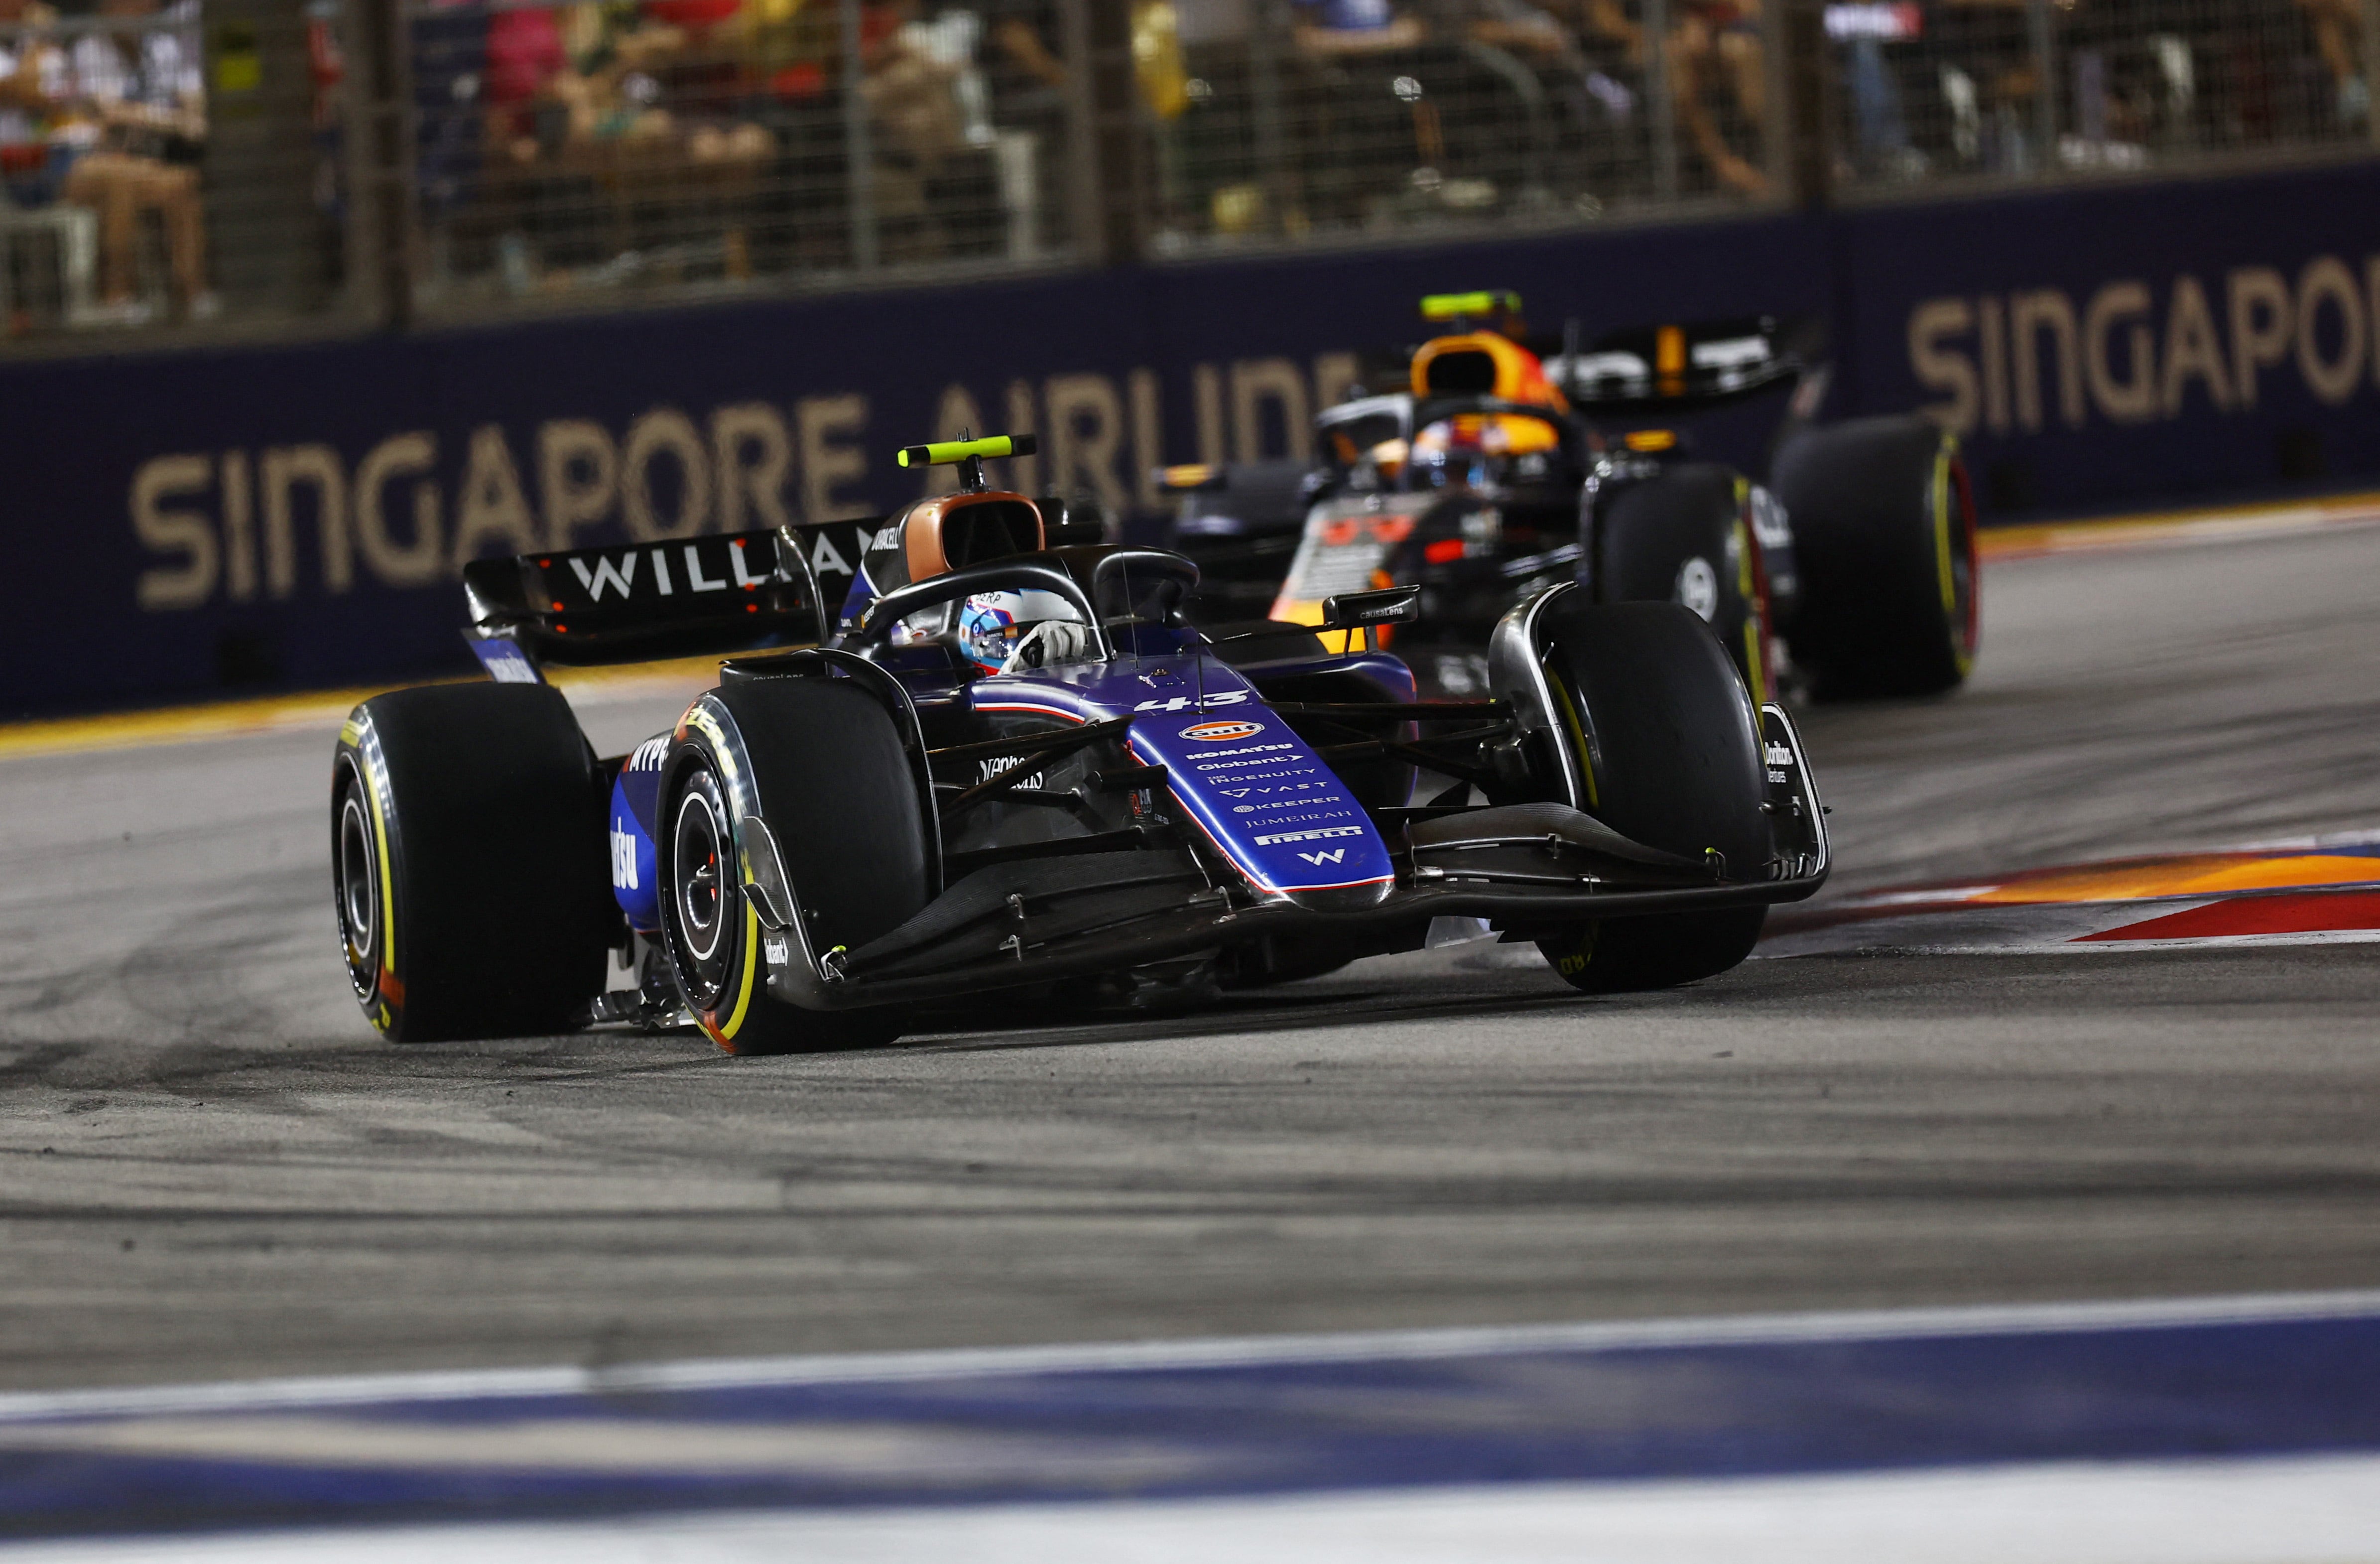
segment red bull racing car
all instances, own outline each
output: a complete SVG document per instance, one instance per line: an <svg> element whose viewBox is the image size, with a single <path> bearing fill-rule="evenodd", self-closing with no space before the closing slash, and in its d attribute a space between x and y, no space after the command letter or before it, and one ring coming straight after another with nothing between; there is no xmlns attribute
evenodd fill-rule
<svg viewBox="0 0 2380 1564"><path fill-rule="evenodd" d="M1940 694L1964 681L1976 649L1975 507L1954 437L1922 417L1868 418L1819 428L1808 421L1824 392L1826 372L1786 346L1776 321L1740 321L1617 333L1592 346L1531 341L1513 294L1493 292L1427 298L1422 312L1445 332L1384 367L1399 382L1324 410L1313 430L1318 461L1167 469L1160 479L1183 496L1172 541L1209 571L1201 617L1226 622L1251 612L1315 624L1322 600L1340 591L1408 583L1420 588L1428 642L1400 640L1429 690L1460 697L1485 688L1488 637L1507 609L1553 583L1574 581L1593 602L1669 600L1692 609L1727 645L1757 699L1790 679L1817 697ZM1724 464L1696 458L1687 418L1769 394L1788 403L1762 481Z"/></svg>
<svg viewBox="0 0 2380 1564"><path fill-rule="evenodd" d="M1037 1005L1179 1001L1421 945L1435 918L1483 919L1589 992L1663 987L1723 971L1749 952L1768 905L1811 895L1828 873L1824 816L1791 720L1757 701L1699 618L1671 602L1602 603L1567 579L1534 589L1489 631L1478 698L1418 704L1409 666L1369 643L1377 628L1414 623L1415 589L1333 593L1318 614L1341 649L1293 624L1212 637L1183 619L1199 569L1178 552L1087 542L1058 504L990 487L983 464L1029 448L1002 436L905 449L903 464L956 463L960 487L880 521L841 615L826 613L805 540L791 529L524 556L468 567L469 637L492 681L396 691L358 706L336 746L331 801L337 920L352 989L371 1024L394 1041L542 1033L598 1023L697 1026L731 1053L775 1052L890 1039L922 1012L1005 990ZM622 757L595 756L545 666L730 651L676 725Z"/></svg>

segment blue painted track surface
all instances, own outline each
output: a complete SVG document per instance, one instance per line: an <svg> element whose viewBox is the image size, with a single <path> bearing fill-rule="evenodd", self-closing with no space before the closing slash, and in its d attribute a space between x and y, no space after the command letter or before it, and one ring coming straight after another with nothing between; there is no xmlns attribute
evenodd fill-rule
<svg viewBox="0 0 2380 1564"><path fill-rule="evenodd" d="M26 1536L771 1509L1271 1494L1427 1485L1823 1473L2050 1461L2235 1457L2380 1450L2380 1312L2347 1315L1632 1346L1534 1346L1152 1366L1001 1367L738 1385L380 1400L212 1411L14 1415L0 1420L0 1534ZM713 1449L752 1439L754 1460L705 1464L675 1449L692 1428ZM442 1438L498 1454L442 1457ZM520 1464L501 1453L517 1437Z"/></svg>

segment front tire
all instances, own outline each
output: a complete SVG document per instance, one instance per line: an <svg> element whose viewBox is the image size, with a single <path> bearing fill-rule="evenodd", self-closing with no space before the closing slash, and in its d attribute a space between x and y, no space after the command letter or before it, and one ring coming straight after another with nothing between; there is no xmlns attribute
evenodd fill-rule
<svg viewBox="0 0 2380 1564"><path fill-rule="evenodd" d="M747 891L751 814L765 819L782 852L796 917L813 950L858 949L921 910L929 898L926 828L914 773L891 714L849 679L778 677L737 681L704 697L679 730L656 815L662 942L686 1005L718 1047L736 1056L814 1051L881 1045L899 1036L900 1017L890 1010L811 1011L771 993L765 946L783 937L795 960L799 940L767 933Z"/></svg>
<svg viewBox="0 0 2380 1564"><path fill-rule="evenodd" d="M404 690L367 700L346 721L334 755L332 818L335 911L351 986L366 1015L389 1040L405 1043L561 1033L578 1024L585 1004L603 988L605 956L619 926L606 875L602 779L565 699L549 685L475 684Z"/></svg>
<svg viewBox="0 0 2380 1564"><path fill-rule="evenodd" d="M1764 875L1772 848L1765 810L1766 784L1755 712L1735 667L1698 617L1680 605L1648 602L1594 604L1572 593L1572 601L1554 604L1541 621L1546 671L1557 706L1565 707L1587 794L1586 811L1635 841L1694 860L1718 853L1730 880ZM1669 988L1725 971L1743 961L1758 940L1767 908L1759 905L1709 912L1594 920L1542 932L1536 942L1557 974L1582 992L1609 993Z"/></svg>
<svg viewBox="0 0 2380 1564"><path fill-rule="evenodd" d="M1607 603L1667 600L1686 606L1704 621L1728 651L1756 701L1771 699L1768 600L1755 541L1746 519L1743 482L1732 469L1713 463L1679 463L1621 489L1598 508L1595 577L1597 600Z"/></svg>
<svg viewBox="0 0 2380 1564"><path fill-rule="evenodd" d="M1807 432L1786 444L1776 459L1774 487L1794 533L1802 597L1788 639L1795 663L1811 672L1814 694L1825 697L1931 696L1952 690L1966 679L1977 647L1979 585L1973 501L1955 437L1922 417L1898 416L1860 419Z"/></svg>

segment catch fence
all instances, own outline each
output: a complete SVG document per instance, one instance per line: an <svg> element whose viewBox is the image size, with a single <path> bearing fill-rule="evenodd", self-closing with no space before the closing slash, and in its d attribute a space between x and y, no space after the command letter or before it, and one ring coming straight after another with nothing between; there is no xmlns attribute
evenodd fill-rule
<svg viewBox="0 0 2380 1564"><path fill-rule="evenodd" d="M0 354L116 350L137 342L364 331L714 297L978 276L1283 248L1420 241L2253 163L2371 154L2379 137L2369 85L2380 78L2380 0L95 0L62 6L0 2Z"/></svg>

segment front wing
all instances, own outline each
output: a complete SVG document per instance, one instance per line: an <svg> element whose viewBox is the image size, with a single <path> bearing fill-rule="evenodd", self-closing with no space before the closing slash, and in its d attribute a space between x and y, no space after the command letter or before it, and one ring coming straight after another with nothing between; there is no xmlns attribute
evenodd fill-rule
<svg viewBox="0 0 2380 1564"><path fill-rule="evenodd" d="M782 1000L811 1009L835 1010L946 1000L1003 988L1112 972L1257 942L1269 936L1326 939L1382 952L1402 948L1398 936L1442 916L1477 917L1512 931L1606 918L1705 912L1798 901L1813 895L1828 879L1831 857L1824 815L1797 731L1782 708L1768 704L1760 711L1776 855L1764 878L1689 879L1647 885L1644 874L1617 879L1421 865L1405 855L1392 890L1373 905L1338 909L1301 906L1286 899L1252 899L1243 888L1211 886L1187 863L1168 870L1154 852L1123 852L1045 861L1042 873L995 882L987 869L944 894L905 941L900 931L862 952L812 950L796 917L765 940L770 990Z"/></svg>

